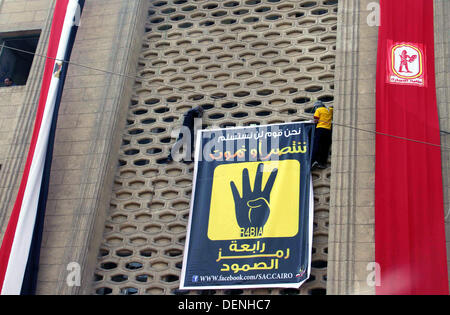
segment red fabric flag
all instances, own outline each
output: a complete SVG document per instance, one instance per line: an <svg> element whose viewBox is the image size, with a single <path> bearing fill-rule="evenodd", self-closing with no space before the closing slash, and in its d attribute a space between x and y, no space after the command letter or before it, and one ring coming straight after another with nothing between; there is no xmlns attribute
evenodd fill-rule
<svg viewBox="0 0 450 315"><path fill-rule="evenodd" d="M375 256L380 268L379 279L380 284L376 289L376 294L449 294L445 233L439 121L437 109L435 77L434 34L434 13L432 0L381 0L381 25L379 31L377 76L376 114L377 132L415 140L410 141L378 134L376 138L375 220Z"/></svg>

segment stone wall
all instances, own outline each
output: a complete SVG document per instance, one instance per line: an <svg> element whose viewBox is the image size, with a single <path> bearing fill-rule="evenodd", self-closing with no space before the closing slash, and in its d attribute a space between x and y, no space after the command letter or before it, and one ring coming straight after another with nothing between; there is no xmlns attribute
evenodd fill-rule
<svg viewBox="0 0 450 315"><path fill-rule="evenodd" d="M26 86L20 86L4 87L0 88L0 194L0 235L3 236L15 199L23 170L33 127L40 90L40 86L45 60L44 58L35 57ZM50 28L53 8L52 1L48 0L32 1L10 1L0 0L0 37L32 31L41 31L40 40L36 52L41 55L45 55Z"/></svg>
<svg viewBox="0 0 450 315"><path fill-rule="evenodd" d="M174 142L172 131L180 127L182 114L190 107L201 105L206 109L204 127L278 123L305 119L305 113L318 98L335 105L335 122L331 163L331 168L313 173L315 196L313 276L300 290L249 290L202 292L206 294L324 294L374 294L374 287L367 284L368 264L374 261L374 134L345 126L352 126L371 131L375 131L375 83L377 28L367 25L369 0L317 0L313 1L263 0L192 1L178 0L87 0L73 54L59 115L48 207L45 221L38 289L38 294L197 294L177 291L188 217L193 165L166 162L165 158ZM45 59L36 55L27 85L0 89L0 237L4 233L20 182L34 122ZM54 5L52 0L0 0L0 35L38 30L42 33L36 53L45 55ZM450 3L446 0L435 0L437 91L441 130L449 132L449 25ZM449 150L445 149L442 154L446 214L450 211ZM69 287L66 282L70 262L81 266L81 286ZM442 146L450 147L449 133L442 133ZM450 240L450 214L446 217L447 239Z"/></svg>
<svg viewBox="0 0 450 315"><path fill-rule="evenodd" d="M328 294L374 294L374 288L367 286L366 279L369 273L366 269L367 264L374 261L374 196L375 152L375 137L373 133L361 131L354 128L359 128L370 131L375 131L375 88L377 49L377 27L370 27L367 23L368 10L367 5L370 1L349 0L340 2L339 9L339 26L336 67L336 106L334 120L332 167L330 216L328 287Z"/></svg>

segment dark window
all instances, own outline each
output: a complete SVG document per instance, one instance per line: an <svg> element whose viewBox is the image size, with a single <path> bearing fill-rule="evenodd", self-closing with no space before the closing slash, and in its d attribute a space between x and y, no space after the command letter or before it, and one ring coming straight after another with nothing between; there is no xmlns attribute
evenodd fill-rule
<svg viewBox="0 0 450 315"><path fill-rule="evenodd" d="M35 33L31 35L15 36L8 36L4 34L0 34L0 86L4 86L5 79L9 77L12 79L13 85L25 85L28 79L28 78L36 50L39 40L39 34Z"/></svg>

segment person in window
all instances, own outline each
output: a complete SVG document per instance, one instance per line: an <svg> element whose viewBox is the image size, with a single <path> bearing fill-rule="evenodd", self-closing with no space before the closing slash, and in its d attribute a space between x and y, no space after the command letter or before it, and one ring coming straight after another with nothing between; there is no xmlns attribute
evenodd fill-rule
<svg viewBox="0 0 450 315"><path fill-rule="evenodd" d="M6 77L4 80L4 85L5 87L9 87L14 85L13 81L11 77Z"/></svg>
<svg viewBox="0 0 450 315"><path fill-rule="evenodd" d="M321 102L322 101L317 101L314 106L315 111L314 114L314 120L316 124L312 155L312 168L316 168L325 169L327 166L329 151L331 145L332 135L333 106L329 107Z"/></svg>

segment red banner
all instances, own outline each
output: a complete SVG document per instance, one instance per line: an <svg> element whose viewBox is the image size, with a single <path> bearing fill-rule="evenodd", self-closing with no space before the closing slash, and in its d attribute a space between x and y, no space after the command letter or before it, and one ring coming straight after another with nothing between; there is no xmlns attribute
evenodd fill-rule
<svg viewBox="0 0 450 315"><path fill-rule="evenodd" d="M376 141L375 218L375 256L380 269L376 294L449 294L445 233L439 122L436 98L434 52L434 13L432 0L381 0L381 25L379 29L376 110L377 134Z"/></svg>

